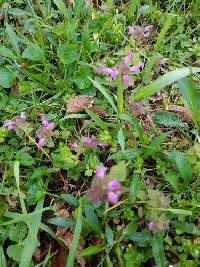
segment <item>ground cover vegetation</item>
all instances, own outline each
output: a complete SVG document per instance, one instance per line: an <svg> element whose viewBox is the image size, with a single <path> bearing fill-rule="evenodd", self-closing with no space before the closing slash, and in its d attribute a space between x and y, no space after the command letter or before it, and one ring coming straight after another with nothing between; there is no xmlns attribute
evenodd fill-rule
<svg viewBox="0 0 200 267"><path fill-rule="evenodd" d="M167 266L198 267L200 259L200 84L199 74L200 70L200 0L135 1L93 0L20 0L6 1L0 0L0 36L1 40L0 53L0 267L15 266L25 267L38 266L99 266L112 267L155 266L162 267Z"/></svg>

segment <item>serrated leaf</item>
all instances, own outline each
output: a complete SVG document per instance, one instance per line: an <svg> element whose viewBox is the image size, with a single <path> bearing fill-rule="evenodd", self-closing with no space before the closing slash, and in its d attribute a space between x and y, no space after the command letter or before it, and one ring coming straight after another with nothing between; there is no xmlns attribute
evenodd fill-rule
<svg viewBox="0 0 200 267"><path fill-rule="evenodd" d="M163 175L165 179L166 179L173 188L174 190L178 192L179 190L179 180L177 174L168 172L169 173L164 173L163 171Z"/></svg>
<svg viewBox="0 0 200 267"><path fill-rule="evenodd" d="M63 60L63 62L67 65L71 64L77 60L78 60L79 56L78 51L76 45L70 44L61 44L57 49L57 55L59 58Z"/></svg>
<svg viewBox="0 0 200 267"><path fill-rule="evenodd" d="M193 176L192 168L189 162L183 153L180 152L175 150L176 151L165 152L165 153L169 158L172 162L173 164L174 162L179 172L185 183L186 184L188 184L192 178Z"/></svg>
<svg viewBox="0 0 200 267"><path fill-rule="evenodd" d="M0 86L4 88L10 88L13 84L15 77L15 73L13 71L12 72L10 68L6 67L0 67Z"/></svg>
<svg viewBox="0 0 200 267"><path fill-rule="evenodd" d="M12 27L8 24L6 24L6 32L9 38L9 42L10 42L12 46L14 51L19 55L20 53L18 41L18 38L13 28L14 27Z"/></svg>
<svg viewBox="0 0 200 267"><path fill-rule="evenodd" d="M192 74L194 74L200 72L200 68L194 67L184 67L186 68L177 69L173 71L171 71L165 74L156 80L151 83L151 84L144 87L139 88L136 92L133 97L136 100L145 97L150 96L154 94L163 88L179 80Z"/></svg>
<svg viewBox="0 0 200 267"><path fill-rule="evenodd" d="M44 59L44 52L42 48L37 44L32 44L28 45L25 49L22 54L22 57L30 60L37 61L43 61Z"/></svg>
<svg viewBox="0 0 200 267"><path fill-rule="evenodd" d="M17 242L22 241L25 237L27 233L27 229L28 231L26 224L22 223L19 223L15 225L12 225L9 231L9 236L10 240Z"/></svg>
<svg viewBox="0 0 200 267"><path fill-rule="evenodd" d="M7 255L15 261L18 262L20 261L21 255L23 250L23 246L18 244L14 244L16 245L12 245L8 246L8 247L6 251Z"/></svg>
<svg viewBox="0 0 200 267"><path fill-rule="evenodd" d="M157 267L165 267L166 265L166 261L164 249L163 243L162 239L158 236L155 235L153 238L152 243L152 251L156 264Z"/></svg>

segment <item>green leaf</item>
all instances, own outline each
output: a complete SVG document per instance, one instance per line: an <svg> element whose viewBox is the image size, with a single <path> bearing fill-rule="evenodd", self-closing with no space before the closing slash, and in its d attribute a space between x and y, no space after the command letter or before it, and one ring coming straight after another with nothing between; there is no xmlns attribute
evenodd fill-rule
<svg viewBox="0 0 200 267"><path fill-rule="evenodd" d="M6 260L2 246L0 246L0 266L3 267L7 267L7 263Z"/></svg>
<svg viewBox="0 0 200 267"><path fill-rule="evenodd" d="M96 245L98 246L91 246L81 251L80 255L84 257L93 255L98 253L104 249L101 245Z"/></svg>
<svg viewBox="0 0 200 267"><path fill-rule="evenodd" d="M12 245L8 246L7 250L6 251L8 256L14 260L14 261L19 262L20 260L23 249L23 246L19 244L14 244L16 245ZM28 265L23 265L26 266L30 266ZM21 265L20 267L22 267Z"/></svg>
<svg viewBox="0 0 200 267"><path fill-rule="evenodd" d="M175 151L168 152L164 152L172 162L173 164L174 162L181 176L184 180L185 184L188 184L192 178L193 176L192 168L190 164L184 154L180 152L175 150Z"/></svg>
<svg viewBox="0 0 200 267"><path fill-rule="evenodd" d="M8 67L10 66L5 66L7 67L0 67L0 86L4 88L8 88L12 87L15 77L16 76L14 72L10 70L12 69ZM10 67L12 67L11 65Z"/></svg>
<svg viewBox="0 0 200 267"><path fill-rule="evenodd" d="M44 52L42 48L37 44L32 44L28 45L25 49L22 54L22 57L33 61L44 61Z"/></svg>
<svg viewBox="0 0 200 267"><path fill-rule="evenodd" d="M9 49L4 46L0 46L0 56L6 57L14 60L17 58L10 49Z"/></svg>
<svg viewBox="0 0 200 267"><path fill-rule="evenodd" d="M159 111L154 113L155 118L154 119L154 123L158 125L163 125L169 127L177 127L186 128L187 126L187 124L178 119L177 115L171 112L165 111Z"/></svg>
<svg viewBox="0 0 200 267"><path fill-rule="evenodd" d="M132 179L130 187L130 198L132 203L134 203L136 199L139 188L139 185L140 181L138 176L133 176Z"/></svg>
<svg viewBox="0 0 200 267"><path fill-rule="evenodd" d="M93 84L95 88L96 88L100 91L110 104L115 112L117 113L117 111L118 113L117 108L112 98L108 93L105 87L104 87L97 81L93 80L90 78L89 78Z"/></svg>
<svg viewBox="0 0 200 267"><path fill-rule="evenodd" d="M78 209L77 221L76 224L73 238L71 246L67 260L66 267L74 267L74 262L77 251L78 246L81 233L82 227L82 206L81 203Z"/></svg>
<svg viewBox="0 0 200 267"><path fill-rule="evenodd" d="M88 70L90 69L85 66L81 66L83 65L79 66L78 71L75 72L74 76L74 80L80 89L85 89L89 87L90 87L91 83L91 81L89 79L90 75L91 77L91 72Z"/></svg>
<svg viewBox="0 0 200 267"><path fill-rule="evenodd" d="M120 146L123 153L125 152L125 139L122 127L118 132L118 142Z"/></svg>
<svg viewBox="0 0 200 267"><path fill-rule="evenodd" d="M181 94L184 99L187 103L189 107L192 111L195 117L196 123L199 123L200 121L200 108L199 110L200 102L200 93L198 89L197 90L197 85L192 79L192 77L188 77L190 78L184 78L177 82L180 89Z"/></svg>
<svg viewBox="0 0 200 267"><path fill-rule="evenodd" d="M108 159L110 160L114 160L113 159L117 161L118 160L133 160L140 155L140 150L138 149L128 149L124 151L124 153L121 152L123 151L119 151L110 155Z"/></svg>
<svg viewBox="0 0 200 267"><path fill-rule="evenodd" d="M143 159L145 159L150 156L154 154L160 150L161 149L160 147L161 145L169 134L169 132L165 133L164 133L157 137L149 144L144 152L143 157Z"/></svg>
<svg viewBox="0 0 200 267"><path fill-rule="evenodd" d="M186 233L196 235L200 235L200 231L197 226L196 226L192 223L181 222L179 221L177 222L171 222L172 225L177 229L184 233Z"/></svg>
<svg viewBox="0 0 200 267"><path fill-rule="evenodd" d="M12 46L14 51L19 55L20 55L19 45L18 42L18 38L13 28L14 27L12 27L8 24L6 24L6 32L9 38L9 42L10 42Z"/></svg>
<svg viewBox="0 0 200 267"><path fill-rule="evenodd" d="M30 220L27 220L27 224L29 229L28 234L24 242L24 245L20 260L19 267L31 266L30 265L30 263L32 259L32 256L35 250L38 245L38 233L41 221L42 215L41 209L43 208L44 198L38 202L38 203L35 209L35 213Z"/></svg>
<svg viewBox="0 0 200 267"><path fill-rule="evenodd" d="M57 49L57 55L59 58L63 60L63 61L66 65L70 65L71 64L77 60L78 60L79 56L77 48L77 46L72 44L64 44L60 45Z"/></svg>
<svg viewBox="0 0 200 267"><path fill-rule="evenodd" d="M165 256L163 243L162 239L158 236L155 235L153 238L152 243L152 251L156 264L157 267L165 267L166 265L166 260Z"/></svg>
<svg viewBox="0 0 200 267"><path fill-rule="evenodd" d="M78 206L79 204L79 202L77 198L70 194L62 194L61 197L68 203L74 206Z"/></svg>
<svg viewBox="0 0 200 267"><path fill-rule="evenodd" d="M37 83L34 82L21 80L21 81L18 82L19 91L23 93L27 92L28 93L33 93L39 90L40 90L40 89Z"/></svg>
<svg viewBox="0 0 200 267"><path fill-rule="evenodd" d="M88 205L85 205L84 209L86 217L86 219L88 223L93 231L99 234L101 233L101 225L96 214L94 210L94 207L90 204L86 204Z"/></svg>
<svg viewBox="0 0 200 267"><path fill-rule="evenodd" d="M17 242L21 241L26 237L27 231L28 230L26 224L24 223L19 223L15 225L13 225L11 226L9 232L9 236L10 240Z"/></svg>
<svg viewBox="0 0 200 267"><path fill-rule="evenodd" d="M145 97L150 96L154 94L163 88L187 76L200 72L200 68L194 67L184 67L186 68L179 69L173 70L175 71L170 71L151 83L151 84L144 87L138 89L134 95L133 98L136 100Z"/></svg>
<svg viewBox="0 0 200 267"><path fill-rule="evenodd" d="M106 225L105 231L105 235L108 243L111 248L114 244L114 235L112 230L109 225Z"/></svg>
<svg viewBox="0 0 200 267"><path fill-rule="evenodd" d="M73 228L75 227L75 221L72 219L70 219L62 217L56 217L54 218L50 218L48 221L48 223L62 227Z"/></svg>
<svg viewBox="0 0 200 267"><path fill-rule="evenodd" d="M169 183L173 188L174 190L178 192L180 190L179 181L177 174L171 172L165 173L163 171L163 175L164 177Z"/></svg>
<svg viewBox="0 0 200 267"><path fill-rule="evenodd" d="M117 179L120 181L125 181L127 174L126 165L124 161L121 161L121 162L111 168L109 176L110 179L116 178Z"/></svg>

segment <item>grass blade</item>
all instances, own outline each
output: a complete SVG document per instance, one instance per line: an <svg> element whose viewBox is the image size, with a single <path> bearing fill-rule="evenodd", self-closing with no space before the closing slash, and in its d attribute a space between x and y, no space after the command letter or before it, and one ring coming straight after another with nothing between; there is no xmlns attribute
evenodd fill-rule
<svg viewBox="0 0 200 267"><path fill-rule="evenodd" d="M77 220L76 224L73 238L72 243L67 260L66 267L74 267L74 262L77 251L79 239L81 234L82 226L82 205L80 204L78 211Z"/></svg>
<svg viewBox="0 0 200 267"><path fill-rule="evenodd" d="M192 74L194 74L200 72L200 68L194 67L184 67L186 68L177 69L173 71L167 73L151 83L151 84L141 88L139 88L133 96L133 98L136 100L145 97L150 96L154 94L163 88L179 80Z"/></svg>
<svg viewBox="0 0 200 267"><path fill-rule="evenodd" d="M100 117L90 110L89 109L85 109L88 114L95 122L99 127L105 130L108 129L108 124L101 119Z"/></svg>
<svg viewBox="0 0 200 267"><path fill-rule="evenodd" d="M89 78L93 84L95 88L97 88L104 96L110 104L115 112L118 113L117 107L116 106L111 96L110 96L105 88L106 87L104 87L97 81L93 80L90 78Z"/></svg>
<svg viewBox="0 0 200 267"><path fill-rule="evenodd" d="M38 244L38 229L39 231L42 215L42 213L38 213L32 218L27 223L29 230L27 237L24 243L24 247L22 253L20 261L19 266L20 267L30 266L30 261L31 263L32 256ZM37 205L35 211L40 210L43 208L44 198L40 200Z"/></svg>
<svg viewBox="0 0 200 267"><path fill-rule="evenodd" d="M2 246L0 246L0 266L3 267L7 267L7 263L6 260Z"/></svg>
<svg viewBox="0 0 200 267"><path fill-rule="evenodd" d="M19 161L15 161L14 164L14 174L16 181L18 192L20 200L21 208L23 213L26 214L27 212L23 197L23 195L21 193L19 185Z"/></svg>

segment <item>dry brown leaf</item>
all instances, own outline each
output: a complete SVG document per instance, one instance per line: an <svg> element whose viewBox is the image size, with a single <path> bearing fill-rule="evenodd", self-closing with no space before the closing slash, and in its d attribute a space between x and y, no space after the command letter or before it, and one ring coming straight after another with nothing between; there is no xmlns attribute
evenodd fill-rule
<svg viewBox="0 0 200 267"><path fill-rule="evenodd" d="M178 114L181 119L182 120L188 122L190 122L194 120L193 117L192 112L188 109L182 106L177 105L173 105L169 107L169 111L171 111Z"/></svg>
<svg viewBox="0 0 200 267"><path fill-rule="evenodd" d="M105 110L104 107L100 106L94 106L89 109L94 112L96 114L103 117L108 117L108 115Z"/></svg>
<svg viewBox="0 0 200 267"><path fill-rule="evenodd" d="M65 102L67 106L67 112L72 113L77 113L82 111L86 108L90 108L92 107L92 103L93 97L91 96L84 95L80 95L75 97L65 101Z"/></svg>

